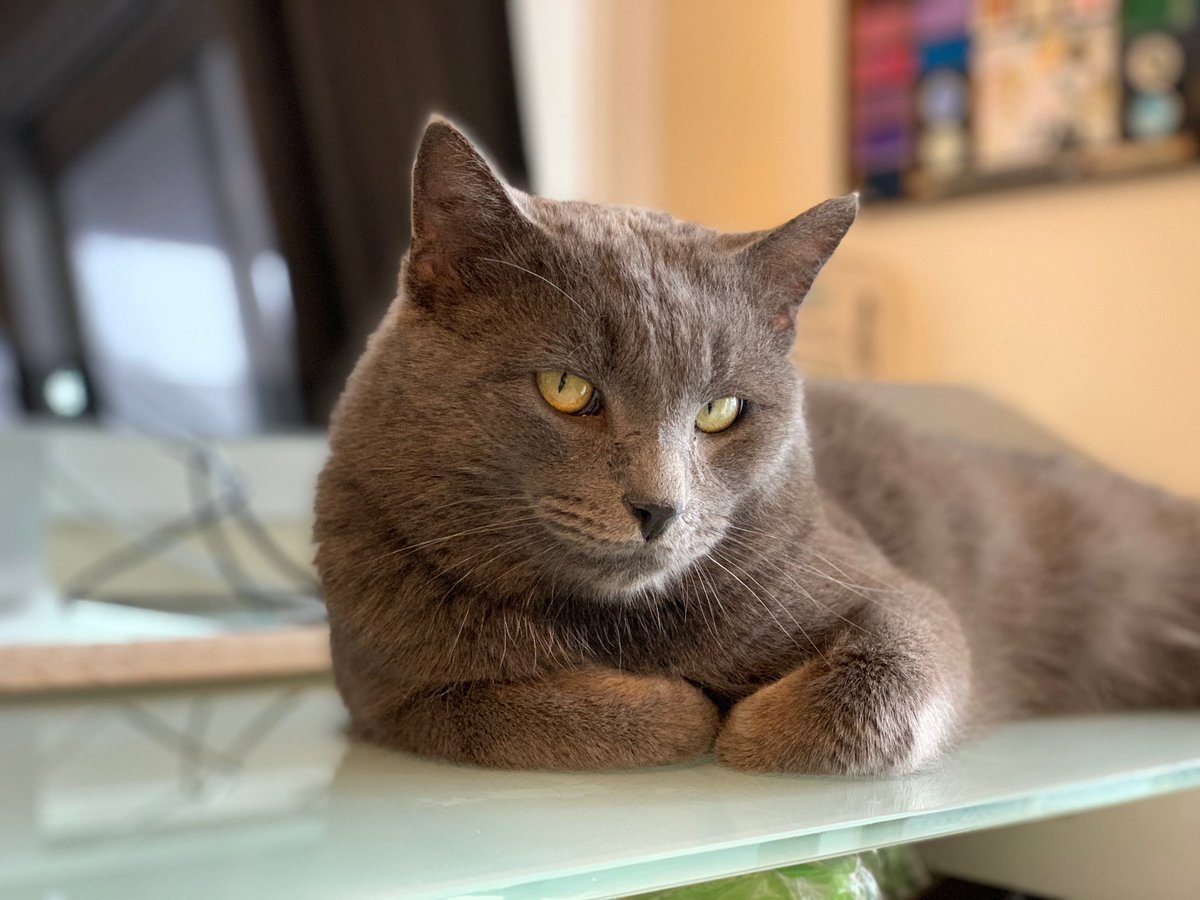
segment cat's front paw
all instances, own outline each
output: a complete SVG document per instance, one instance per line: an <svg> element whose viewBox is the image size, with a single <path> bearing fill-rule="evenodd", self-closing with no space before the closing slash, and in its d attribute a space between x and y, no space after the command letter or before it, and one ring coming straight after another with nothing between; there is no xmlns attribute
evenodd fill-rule
<svg viewBox="0 0 1200 900"><path fill-rule="evenodd" d="M746 771L862 775L899 774L919 770L937 759L954 738L957 728L957 704L931 673L923 672L908 659L891 659L886 656L849 655L831 663L812 663L742 699L733 707L716 741L716 755L722 763Z"/></svg>

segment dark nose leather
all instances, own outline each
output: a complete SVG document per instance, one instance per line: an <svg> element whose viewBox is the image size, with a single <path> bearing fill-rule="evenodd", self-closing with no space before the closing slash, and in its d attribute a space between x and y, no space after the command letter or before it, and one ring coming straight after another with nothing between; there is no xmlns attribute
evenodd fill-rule
<svg viewBox="0 0 1200 900"><path fill-rule="evenodd" d="M680 512L675 506L654 503L638 500L626 500L633 515L638 522L642 535L646 541L651 541L658 537Z"/></svg>

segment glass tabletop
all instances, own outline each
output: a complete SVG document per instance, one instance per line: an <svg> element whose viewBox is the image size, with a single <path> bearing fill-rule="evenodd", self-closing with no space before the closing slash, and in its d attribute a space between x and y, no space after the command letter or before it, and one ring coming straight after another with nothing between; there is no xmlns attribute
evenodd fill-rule
<svg viewBox="0 0 1200 900"><path fill-rule="evenodd" d="M332 687L323 681L294 681L238 686L0 700L0 895L7 898L246 897L330 898L435 897L543 898L615 896L893 844L1068 813L1200 785L1200 713L1154 713L1028 722L1004 726L968 743L935 772L903 778L870 779L751 776L718 767L710 760L650 770L586 774L485 771L438 763L348 742L342 734L346 716Z"/></svg>

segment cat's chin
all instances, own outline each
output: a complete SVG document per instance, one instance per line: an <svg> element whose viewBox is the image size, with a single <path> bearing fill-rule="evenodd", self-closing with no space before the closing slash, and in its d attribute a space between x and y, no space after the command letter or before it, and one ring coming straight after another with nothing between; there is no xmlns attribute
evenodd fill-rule
<svg viewBox="0 0 1200 900"><path fill-rule="evenodd" d="M555 570L555 579L572 581L575 588L599 601L618 603L644 602L648 597L664 592L700 558L709 547L664 542L651 544L630 541L623 545L597 542L585 543L572 536L554 535L562 542L572 564L568 571L559 565Z"/></svg>
<svg viewBox="0 0 1200 900"><path fill-rule="evenodd" d="M623 574L596 578L590 586L598 598L610 602L635 602L645 598L647 594L653 594L663 591L671 580L672 573L668 571L661 571L651 575L638 577Z"/></svg>
<svg viewBox="0 0 1200 900"><path fill-rule="evenodd" d="M644 602L647 598L665 591L694 561L686 559L659 559L652 560L646 559L619 563L590 571L582 569L576 573L577 582L597 600L614 603L629 603Z"/></svg>

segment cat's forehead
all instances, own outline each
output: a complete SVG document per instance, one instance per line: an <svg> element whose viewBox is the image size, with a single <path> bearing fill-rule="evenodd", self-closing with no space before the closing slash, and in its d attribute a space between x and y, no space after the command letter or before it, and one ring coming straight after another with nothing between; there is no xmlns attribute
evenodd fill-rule
<svg viewBox="0 0 1200 900"><path fill-rule="evenodd" d="M715 255L717 232L692 223L679 220L667 213L634 207L606 206L578 201L558 201L532 196L528 211L551 241L563 249L587 253L615 252L630 255L634 260L648 253L655 255L660 261L682 264Z"/></svg>
<svg viewBox="0 0 1200 900"><path fill-rule="evenodd" d="M600 371L634 380L661 375L664 389L703 384L725 376L755 353L760 342L757 313L746 303L745 290L717 232L658 213L639 209L603 207L582 203L540 201L534 217L549 241L546 269L578 304L571 313L584 316L586 337L577 348L578 354Z"/></svg>
<svg viewBox="0 0 1200 900"><path fill-rule="evenodd" d="M595 294L599 305L640 303L661 315L674 315L684 319L703 317L728 301L737 270L720 246L718 232L672 218L669 214L636 208L600 206L581 202L550 201L539 198L531 211L547 240L549 269L582 287L584 294Z"/></svg>

